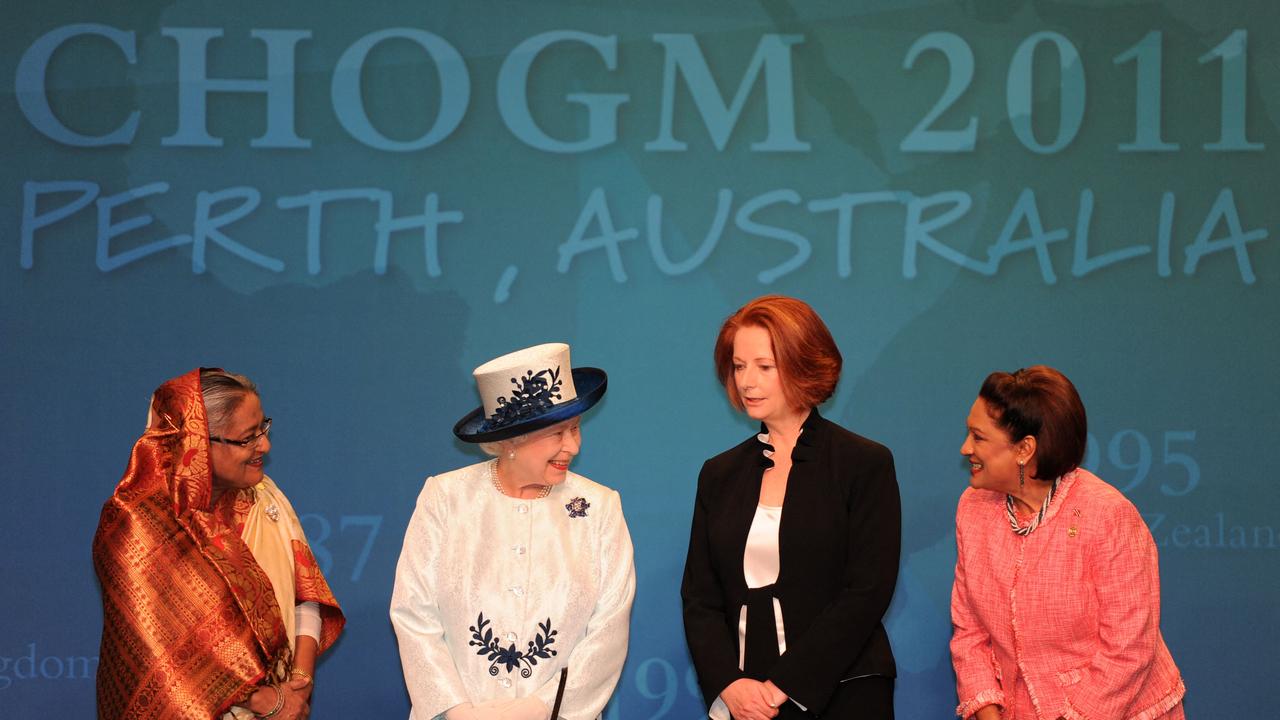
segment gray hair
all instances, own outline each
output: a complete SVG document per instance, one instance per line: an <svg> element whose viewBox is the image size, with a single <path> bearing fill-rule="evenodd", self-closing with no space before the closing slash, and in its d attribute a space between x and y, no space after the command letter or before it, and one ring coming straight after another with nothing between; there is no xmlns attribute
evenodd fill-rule
<svg viewBox="0 0 1280 720"><path fill-rule="evenodd" d="M479 448L488 455L494 457L499 457L506 454L512 449L520 444L522 436L518 436L512 438L496 441L478 443Z"/></svg>
<svg viewBox="0 0 1280 720"><path fill-rule="evenodd" d="M496 441L478 443L479 448L488 455L494 457L499 457L512 451L517 447L527 441L530 437L530 433L523 434Z"/></svg>
<svg viewBox="0 0 1280 720"><path fill-rule="evenodd" d="M506 439L488 442L477 443L480 449L489 456L499 457L512 451L546 428L535 429ZM576 418L569 418L546 427L553 428L570 422Z"/></svg>
<svg viewBox="0 0 1280 720"><path fill-rule="evenodd" d="M211 434L220 433L247 394L258 394L256 385L247 377L217 369L202 369L200 373L201 377L201 389Z"/></svg>

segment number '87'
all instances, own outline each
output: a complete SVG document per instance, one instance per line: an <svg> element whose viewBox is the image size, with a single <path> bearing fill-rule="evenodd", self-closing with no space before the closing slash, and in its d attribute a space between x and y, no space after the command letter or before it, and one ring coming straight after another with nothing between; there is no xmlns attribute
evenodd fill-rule
<svg viewBox="0 0 1280 720"><path fill-rule="evenodd" d="M357 532L363 532L364 536L360 550L351 568L349 579L353 582L359 582L380 529L383 519L383 515L341 515L338 521L339 532L345 534L349 528L355 528ZM333 526L328 518L319 514L309 513L300 516L299 520L306 534L308 543L322 572L332 579L333 555L327 544L333 534Z"/></svg>

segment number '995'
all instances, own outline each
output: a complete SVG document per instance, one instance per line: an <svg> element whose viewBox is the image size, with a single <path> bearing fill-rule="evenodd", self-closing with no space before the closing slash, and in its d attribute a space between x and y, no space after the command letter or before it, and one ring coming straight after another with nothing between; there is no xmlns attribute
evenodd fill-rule
<svg viewBox="0 0 1280 720"><path fill-rule="evenodd" d="M1109 466L1098 472L1103 456L1101 443L1092 433L1088 434L1083 467L1099 474L1122 492L1129 493L1140 488L1149 477L1157 459L1153 441L1143 432L1132 429L1123 429L1114 433L1106 443L1105 458ZM1159 464L1165 471L1159 489L1163 495L1173 497L1186 496L1198 486L1201 475L1200 465L1191 453L1196 437L1195 430L1166 430L1159 441ZM1132 474L1115 476L1111 469Z"/></svg>

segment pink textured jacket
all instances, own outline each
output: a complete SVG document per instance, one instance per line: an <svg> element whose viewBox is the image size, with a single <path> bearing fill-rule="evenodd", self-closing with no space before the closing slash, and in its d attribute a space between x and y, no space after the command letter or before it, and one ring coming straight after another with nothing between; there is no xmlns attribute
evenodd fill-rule
<svg viewBox="0 0 1280 720"><path fill-rule="evenodd" d="M958 553L952 597L953 636L950 645L957 681L958 715L965 719L992 702L1004 707L1003 719L1142 720L1183 717L1181 701L1186 689L1159 630L1160 604L1157 551L1148 529L1135 507L1117 490L1082 468L1064 476L1040 526L1026 537L1012 533L1001 493L967 488L959 502L956 519Z"/></svg>

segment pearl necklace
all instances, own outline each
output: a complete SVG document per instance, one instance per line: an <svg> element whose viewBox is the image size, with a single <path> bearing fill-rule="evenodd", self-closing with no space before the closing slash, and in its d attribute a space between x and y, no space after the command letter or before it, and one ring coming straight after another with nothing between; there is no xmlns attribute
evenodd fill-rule
<svg viewBox="0 0 1280 720"><path fill-rule="evenodd" d="M498 461L495 459L490 464L488 470L489 479L493 487L501 494L505 496L509 496L498 479L497 470ZM548 496L551 490L551 485L543 485L542 488L536 496L529 499L542 499Z"/></svg>

